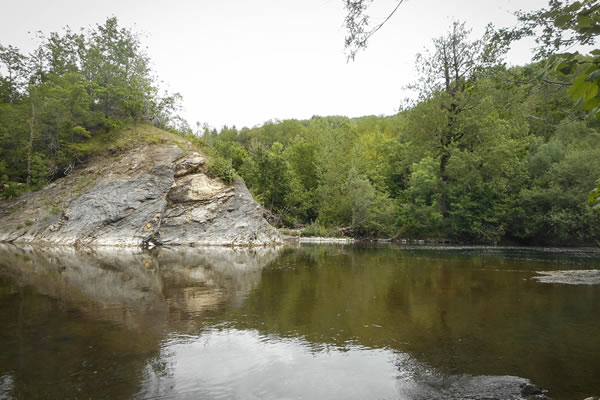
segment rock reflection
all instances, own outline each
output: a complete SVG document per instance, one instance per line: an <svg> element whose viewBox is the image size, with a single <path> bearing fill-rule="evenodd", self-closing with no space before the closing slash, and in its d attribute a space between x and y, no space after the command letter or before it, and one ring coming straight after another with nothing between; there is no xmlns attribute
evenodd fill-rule
<svg viewBox="0 0 600 400"><path fill-rule="evenodd" d="M164 324L168 320L189 319L224 303L239 306L250 290L260 282L262 268L277 258L278 248L245 249L219 248L191 248L161 249L152 253L131 249L114 248L78 249L67 247L53 248L0 244L0 273L8 275L20 285L31 285L41 294L52 297L81 310L96 318L120 323L130 329L146 328L150 325L156 327L157 322ZM177 316L167 318L171 312ZM150 314L152 321L146 321Z"/></svg>
<svg viewBox="0 0 600 400"><path fill-rule="evenodd" d="M31 286L39 293L59 300L65 305L76 308L98 319L114 321L130 328L139 328L143 321L143 315L151 312L156 317L166 314L167 308L162 296L163 284L161 277L156 273L157 263L154 257L129 249L121 249L117 252L106 249L88 250L80 250L70 247L46 248L0 244L1 273L9 275L17 284Z"/></svg>
<svg viewBox="0 0 600 400"><path fill-rule="evenodd" d="M208 247L210 248L162 248L156 257L160 266L160 274L164 283L164 294L169 310L169 319L172 328L179 332L194 333L207 319L206 312L215 310L219 307L236 308L240 306L253 288L259 284L263 268L278 258L280 248L233 249L228 248Z"/></svg>
<svg viewBox="0 0 600 400"><path fill-rule="evenodd" d="M0 243L0 347L0 398L94 398L129 399L140 391L147 365L160 366L159 348L169 332L196 332L202 329L207 318L197 318L199 314L239 304L259 281L261 268L278 256L276 249L257 251L227 248L162 250L153 254L127 249L110 249L78 250L68 247L53 248L21 247Z"/></svg>

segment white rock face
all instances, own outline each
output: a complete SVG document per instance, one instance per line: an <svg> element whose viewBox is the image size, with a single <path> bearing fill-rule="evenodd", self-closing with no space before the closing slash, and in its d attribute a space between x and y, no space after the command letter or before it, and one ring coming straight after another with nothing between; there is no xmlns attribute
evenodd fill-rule
<svg viewBox="0 0 600 400"><path fill-rule="evenodd" d="M182 157L180 148L172 145L153 145L134 149L115 159L98 160L37 192L30 193L13 200L0 202L0 241L11 242L93 246L136 246L165 243L175 245L262 246L282 242L278 233L264 218L262 209L254 200L241 179L228 187L222 181L208 177L201 169L205 161L198 152Z"/></svg>
<svg viewBox="0 0 600 400"><path fill-rule="evenodd" d="M206 201L221 193L226 187L224 183L216 179L211 179L203 173L190 174L177 179L173 185L168 195L169 199L175 202Z"/></svg>

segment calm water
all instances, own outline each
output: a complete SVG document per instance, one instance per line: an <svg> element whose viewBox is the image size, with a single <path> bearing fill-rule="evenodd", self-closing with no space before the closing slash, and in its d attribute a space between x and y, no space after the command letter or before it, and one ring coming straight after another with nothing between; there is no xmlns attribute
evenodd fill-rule
<svg viewBox="0 0 600 400"><path fill-rule="evenodd" d="M124 250L77 251L72 249L46 249L0 245L0 398L98 399L163 398L218 399L472 399L486 397L519 398L519 384L528 380L549 390L552 399L579 399L600 394L600 285L574 285L541 283L533 279L537 271L600 269L600 254L593 251L570 251L479 248L421 248L312 245L279 250L183 249L146 253Z"/></svg>

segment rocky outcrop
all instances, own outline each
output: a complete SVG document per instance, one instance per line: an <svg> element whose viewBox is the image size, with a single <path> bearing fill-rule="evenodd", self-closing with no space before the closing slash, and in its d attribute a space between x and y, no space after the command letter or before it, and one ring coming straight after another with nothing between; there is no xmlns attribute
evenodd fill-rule
<svg viewBox="0 0 600 400"><path fill-rule="evenodd" d="M209 176L205 168L205 158L197 152L184 152L179 146L162 144L138 147L116 158L96 160L90 163L87 168L77 171L39 191L13 200L0 203L0 241L30 243L93 246L106 245L129 246L152 246L162 243L174 245L207 245L262 246L280 242L279 233L263 218L263 209L254 201L242 180L236 180L229 186L220 180Z"/></svg>

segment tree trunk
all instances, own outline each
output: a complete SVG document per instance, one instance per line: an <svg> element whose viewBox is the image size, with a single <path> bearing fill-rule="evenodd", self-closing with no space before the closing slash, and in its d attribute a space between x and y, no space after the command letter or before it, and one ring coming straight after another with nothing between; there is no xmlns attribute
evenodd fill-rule
<svg viewBox="0 0 600 400"><path fill-rule="evenodd" d="M35 106L33 102L31 104L31 117L29 121L30 132L28 145L27 166L27 175L26 184L29 185L31 184L31 180L32 170L31 166L32 162L32 155L33 139L34 133L35 111Z"/></svg>
<svg viewBox="0 0 600 400"><path fill-rule="evenodd" d="M444 151L440 158L439 177L437 190L439 194L438 205L438 210L445 219L448 215L444 188L446 181L447 183L448 178L446 174L446 167L450 157L449 151Z"/></svg>

